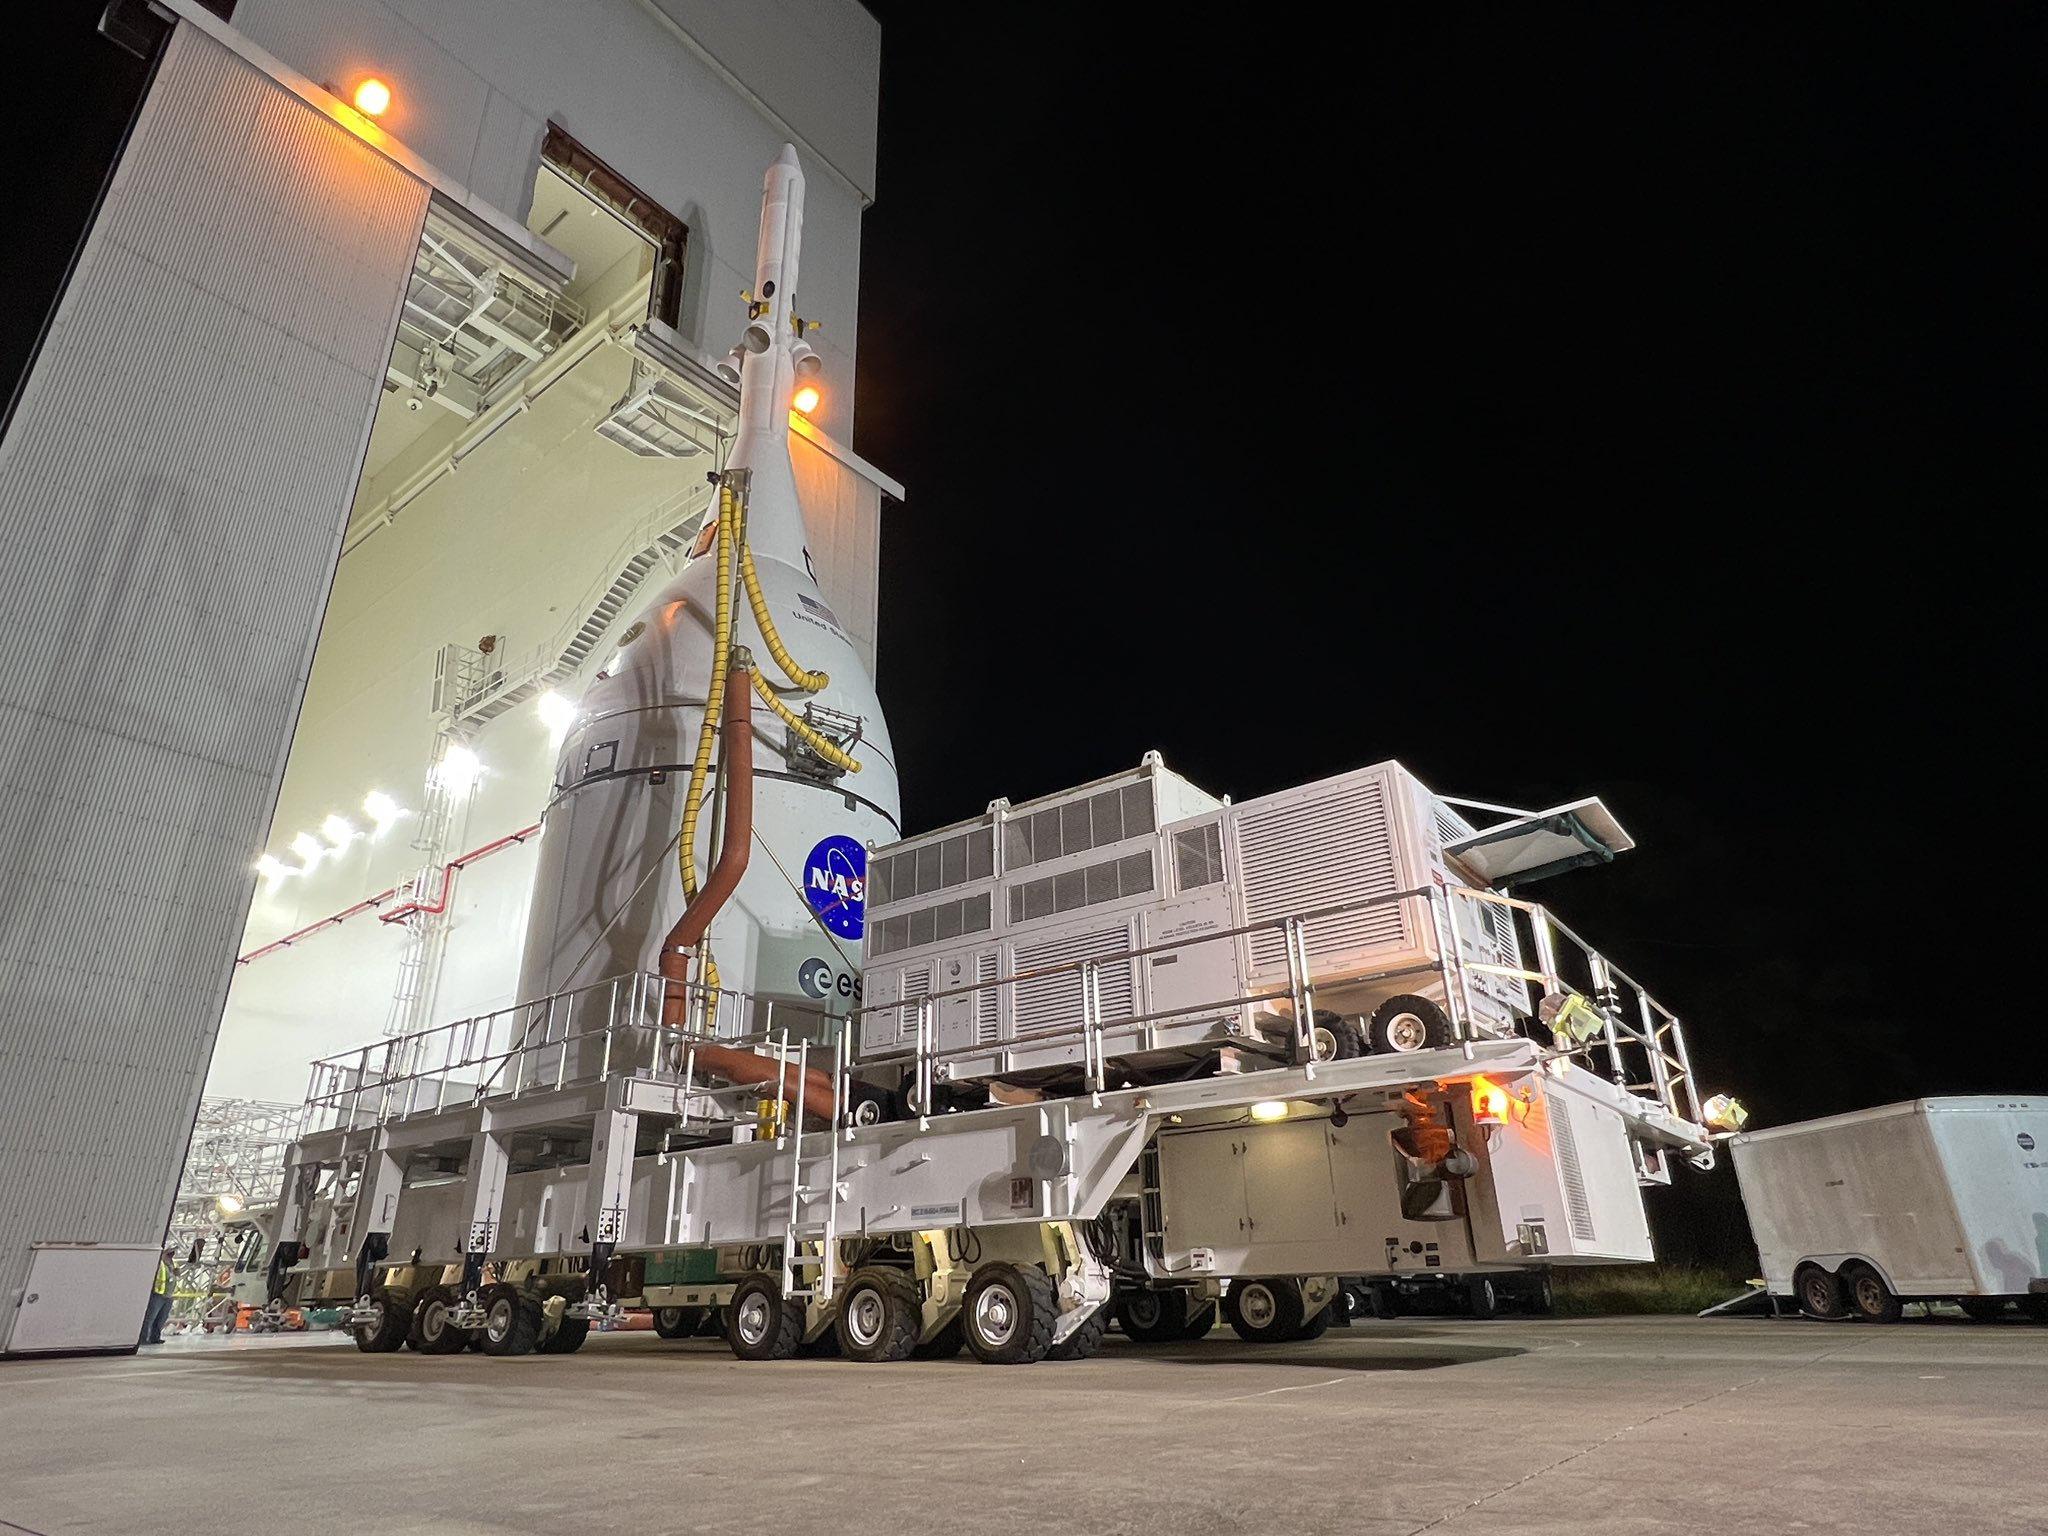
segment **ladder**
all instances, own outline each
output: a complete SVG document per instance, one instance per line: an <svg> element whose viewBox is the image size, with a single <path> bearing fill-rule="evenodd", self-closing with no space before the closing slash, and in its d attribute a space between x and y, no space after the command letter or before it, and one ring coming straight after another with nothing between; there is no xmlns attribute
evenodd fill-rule
<svg viewBox="0 0 2048 1536"><path fill-rule="evenodd" d="M778 1140L778 1150L787 1142L790 1175L783 1247L782 1281L784 1298L803 1298L815 1303L828 1302L834 1295L838 1213L844 1194L840 1179L840 1125L844 1117L837 1113L825 1133L827 1151L806 1154L802 1126L802 1086L806 1081L810 1041L799 1042L795 1063L797 1088L792 1093L787 1084L789 1044L786 1030L778 1050L781 1102L791 1109ZM847 1080L846 1033L842 1027L836 1046L833 1078L835 1112L842 1102ZM812 1205L822 1200L823 1215L813 1213ZM815 1252L799 1252L800 1246L815 1247Z"/></svg>

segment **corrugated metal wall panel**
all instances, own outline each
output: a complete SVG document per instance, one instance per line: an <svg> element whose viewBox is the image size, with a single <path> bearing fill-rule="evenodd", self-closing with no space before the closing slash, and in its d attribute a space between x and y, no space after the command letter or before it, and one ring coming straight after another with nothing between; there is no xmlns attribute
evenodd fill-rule
<svg viewBox="0 0 2048 1536"><path fill-rule="evenodd" d="M8 1308L36 1239L154 1243L162 1232L253 886L251 859L265 837L428 196L423 185L194 28L179 26L0 452L0 1006L0 1308ZM0 1309L0 1349L12 1317Z"/></svg>

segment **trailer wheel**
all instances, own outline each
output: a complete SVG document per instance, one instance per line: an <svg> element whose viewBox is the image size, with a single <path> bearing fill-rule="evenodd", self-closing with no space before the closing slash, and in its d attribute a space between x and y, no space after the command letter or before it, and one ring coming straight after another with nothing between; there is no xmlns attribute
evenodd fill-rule
<svg viewBox="0 0 2048 1536"><path fill-rule="evenodd" d="M375 1321L353 1325L352 1332L359 1350L368 1353L396 1351L403 1346L409 1333L411 1318L410 1299L402 1292L380 1290L369 1294L368 1304L377 1310Z"/></svg>
<svg viewBox="0 0 2048 1536"><path fill-rule="evenodd" d="M1065 1339L1051 1346L1046 1355L1047 1360L1067 1361L1091 1358L1100 1353L1111 1315L1110 1307L1106 1304L1099 1307Z"/></svg>
<svg viewBox="0 0 2048 1536"><path fill-rule="evenodd" d="M1967 1317L1976 1322L1989 1322L1999 1320L2005 1313L2007 1304L2004 1298L1996 1297L1971 1296L1956 1298L1957 1304Z"/></svg>
<svg viewBox="0 0 2048 1536"><path fill-rule="evenodd" d="M840 1352L848 1358L867 1363L893 1362L908 1359L917 1342L922 1324L922 1303L915 1278L906 1270L884 1267L870 1267L855 1271L843 1292L834 1325Z"/></svg>
<svg viewBox="0 0 2048 1536"><path fill-rule="evenodd" d="M539 1342L538 1352L545 1354L569 1354L577 1352L586 1341L591 1324L588 1318L563 1318L559 1322L555 1331Z"/></svg>
<svg viewBox="0 0 2048 1536"><path fill-rule="evenodd" d="M1218 1303L1213 1300L1192 1301L1188 1305L1188 1320L1178 1336L1184 1340L1198 1340L1204 1338L1212 1331L1218 1320L1219 1310Z"/></svg>
<svg viewBox="0 0 2048 1536"><path fill-rule="evenodd" d="M1467 1294L1471 1316L1482 1320L1495 1318L1500 1312L1500 1297L1499 1288L1492 1276L1483 1274L1471 1277L1467 1284Z"/></svg>
<svg viewBox="0 0 2048 1536"><path fill-rule="evenodd" d="M1274 1343L1294 1338L1306 1319L1299 1287L1290 1279L1258 1278L1234 1281L1222 1299L1222 1308L1225 1319L1242 1340L1253 1343Z"/></svg>
<svg viewBox="0 0 2048 1536"><path fill-rule="evenodd" d="M1117 1293L1113 1302L1116 1319L1125 1335L1134 1342L1146 1344L1176 1342L1188 1337L1191 1322L1188 1293L1178 1290L1121 1289ZM1213 1324L1213 1315L1204 1329Z"/></svg>
<svg viewBox="0 0 2048 1536"><path fill-rule="evenodd" d="M965 1347L965 1336L960 1316L956 1314L929 1340L913 1347L910 1358L917 1360L936 1360L956 1358Z"/></svg>
<svg viewBox="0 0 2048 1536"><path fill-rule="evenodd" d="M968 1283L962 1310L963 1328L969 1349L984 1363L999 1364L1032 1363L1043 1359L1051 1346L1054 1321L1059 1311L1056 1290L1050 1277L1037 1267L998 1261L978 1269Z"/></svg>
<svg viewBox="0 0 2048 1536"><path fill-rule="evenodd" d="M676 1306L653 1309L653 1327L658 1336L665 1339L687 1338L695 1334L704 1320L704 1308Z"/></svg>
<svg viewBox="0 0 2048 1536"><path fill-rule="evenodd" d="M1875 1323L1894 1323L1901 1318L1903 1307L1900 1298L1892 1293L1876 1270L1865 1264L1853 1263L1844 1266L1840 1277L1854 1315L1863 1320Z"/></svg>
<svg viewBox="0 0 2048 1536"><path fill-rule="evenodd" d="M1312 1015L1311 1036L1313 1059L1318 1062L1355 1058L1366 1054L1365 1036L1357 1021L1326 1010L1318 1010Z"/></svg>
<svg viewBox="0 0 2048 1536"><path fill-rule="evenodd" d="M1333 1300L1312 1316L1306 1318L1291 1337L1296 1340L1305 1341L1321 1337L1331 1326L1335 1308L1339 1304Z"/></svg>
<svg viewBox="0 0 2048 1536"><path fill-rule="evenodd" d="M1375 1009L1369 1020L1367 1034L1371 1050L1375 1053L1404 1053L1445 1048L1453 1043L1450 1020L1437 1004L1420 995L1402 994L1387 999Z"/></svg>
<svg viewBox="0 0 2048 1536"><path fill-rule="evenodd" d="M499 1283L484 1288L479 1298L486 1315L481 1332L483 1353L494 1356L522 1356L533 1352L537 1346L541 1317L540 1308L510 1283Z"/></svg>
<svg viewBox="0 0 2048 1536"><path fill-rule="evenodd" d="M1554 1298L1552 1282L1549 1274L1540 1274L1527 1292L1527 1305L1532 1315L1549 1316L1554 1313Z"/></svg>
<svg viewBox="0 0 2048 1536"><path fill-rule="evenodd" d="M736 1358L753 1361L785 1360L793 1357L802 1341L805 1319L802 1304L783 1298L779 1282L770 1275L756 1273L739 1282L727 1310L727 1341Z"/></svg>
<svg viewBox="0 0 2048 1536"><path fill-rule="evenodd" d="M438 1354L462 1352L468 1341L466 1332L450 1325L451 1309L460 1303L451 1287L436 1285L422 1292L412 1311L407 1340L409 1346L419 1352Z"/></svg>
<svg viewBox="0 0 2048 1536"><path fill-rule="evenodd" d="M1848 1315L1848 1309L1842 1282L1835 1276L1816 1264L1802 1264L1795 1272L1793 1286L1801 1309L1810 1316L1822 1320L1838 1320Z"/></svg>

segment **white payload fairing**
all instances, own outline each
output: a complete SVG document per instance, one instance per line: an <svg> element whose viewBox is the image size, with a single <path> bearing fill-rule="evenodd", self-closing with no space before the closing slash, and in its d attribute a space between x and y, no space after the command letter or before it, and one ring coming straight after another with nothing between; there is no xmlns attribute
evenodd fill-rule
<svg viewBox="0 0 2048 1536"><path fill-rule="evenodd" d="M725 479L743 487L744 520L727 551L732 647L745 647L783 708L750 691L752 825L744 871L709 923L708 948L720 987L803 1005L801 1012L842 1014L852 1007L863 939L866 845L898 837L899 797L893 751L871 679L815 583L790 456L789 415L798 372L818 366L794 319L805 182L793 147L786 146L765 180L756 274L740 348L740 424ZM617 660L588 687L563 742L547 811L524 955L520 996L537 999L633 972L659 971L664 943L687 905L676 844L714 678L721 544L705 539L696 557L621 634ZM696 887L714 863L719 822L716 772L707 777L691 843ZM774 660L778 649L802 672L825 674L823 686L803 688ZM816 749L821 739L859 765L854 771ZM743 554L750 559L759 606L749 599ZM715 752L722 765L732 756L722 736Z"/></svg>

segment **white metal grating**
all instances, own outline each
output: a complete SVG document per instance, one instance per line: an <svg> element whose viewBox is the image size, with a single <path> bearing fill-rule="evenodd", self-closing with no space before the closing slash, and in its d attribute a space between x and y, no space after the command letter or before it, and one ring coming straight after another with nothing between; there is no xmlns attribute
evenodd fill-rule
<svg viewBox="0 0 2048 1536"><path fill-rule="evenodd" d="M1596 1235L1568 1100L1554 1097L1550 1104L1549 1120L1553 1145L1556 1150L1570 1227L1575 1237L1582 1242L1592 1243Z"/></svg>
<svg viewBox="0 0 2048 1536"><path fill-rule="evenodd" d="M897 1011L897 1038L900 1043L915 1043L918 1030L918 1009L914 1001L928 995L931 990L931 971L929 965L918 969L902 972L899 996L903 1004Z"/></svg>
<svg viewBox="0 0 2048 1536"><path fill-rule="evenodd" d="M1394 892L1401 889L1383 782L1375 778L1340 785L1324 794L1241 815L1236 830L1247 922L1269 923L1288 914ZM1401 903L1317 921L1309 926L1309 953L1314 959L1370 945L1403 945L1407 931ZM1286 963L1284 934L1267 928L1250 936L1254 969L1278 968Z"/></svg>
<svg viewBox="0 0 2048 1536"><path fill-rule="evenodd" d="M1018 983L1015 989L1015 1034L1062 1027L1079 1028L1082 1023L1082 974L1078 969ZM1023 972L1118 954L1134 947L1129 923L1015 948L1015 971ZM1129 1017L1135 1012L1131 962L1104 966L1099 973L1100 1020L1108 1023Z"/></svg>
<svg viewBox="0 0 2048 1536"><path fill-rule="evenodd" d="M33 1239L155 1243L164 1230L255 879L250 863L267 829L427 201L423 185L193 27L177 26L0 449L0 614L0 772L10 811L0 826L0 1026L10 1060L0 1079L0 1294L20 1282Z"/></svg>
<svg viewBox="0 0 2048 1536"><path fill-rule="evenodd" d="M974 994L974 1039L977 1044L988 1044L1000 1039L1000 989L994 985L1000 970L998 952L988 951L976 957L974 980L981 989Z"/></svg>

